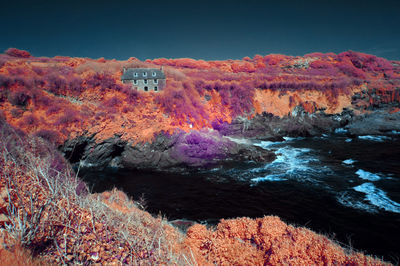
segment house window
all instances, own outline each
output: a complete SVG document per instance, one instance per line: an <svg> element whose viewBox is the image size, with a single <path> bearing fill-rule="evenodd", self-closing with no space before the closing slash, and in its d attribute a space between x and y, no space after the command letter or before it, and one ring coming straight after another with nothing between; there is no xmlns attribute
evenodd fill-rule
<svg viewBox="0 0 400 266"><path fill-rule="evenodd" d="M144 80L144 84L148 84L148 80Z"/></svg>
<svg viewBox="0 0 400 266"><path fill-rule="evenodd" d="M152 76L155 77L156 76L156 72L152 72Z"/></svg>
<svg viewBox="0 0 400 266"><path fill-rule="evenodd" d="M136 71L134 74L135 77L138 77L138 73Z"/></svg>
<svg viewBox="0 0 400 266"><path fill-rule="evenodd" d="M148 87L146 86L144 87L144 91L148 92L146 91L148 91Z"/></svg>
<svg viewBox="0 0 400 266"><path fill-rule="evenodd" d="M135 84L137 84L137 80L133 80L133 84L137 85Z"/></svg>
<svg viewBox="0 0 400 266"><path fill-rule="evenodd" d="M143 77L147 77L147 72L143 72Z"/></svg>
<svg viewBox="0 0 400 266"><path fill-rule="evenodd" d="M156 85L154 88L154 91L158 91L158 87Z"/></svg>
<svg viewBox="0 0 400 266"><path fill-rule="evenodd" d="M158 80L156 79L154 79L154 84L158 84Z"/></svg>

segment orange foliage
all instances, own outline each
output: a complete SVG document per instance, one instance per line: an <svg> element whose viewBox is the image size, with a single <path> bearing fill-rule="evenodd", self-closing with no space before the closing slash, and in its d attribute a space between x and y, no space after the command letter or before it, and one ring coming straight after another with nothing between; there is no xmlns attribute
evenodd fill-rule
<svg viewBox="0 0 400 266"><path fill-rule="evenodd" d="M267 217L255 219L245 218L230 220L221 220L215 230L209 230L203 225L196 224L189 229L184 243L193 253L198 264L203 265L293 265L343 265L347 264L366 265L386 265L386 263L363 254L345 250L324 236L319 235L305 228L297 228L286 224L277 217L273 216L267 216Z"/></svg>
<svg viewBox="0 0 400 266"><path fill-rule="evenodd" d="M7 266L32 266L47 265L47 263L46 262L39 259L34 259L29 251L17 245L18 246L14 246L11 250L4 249L1 245L0 248L0 265Z"/></svg>

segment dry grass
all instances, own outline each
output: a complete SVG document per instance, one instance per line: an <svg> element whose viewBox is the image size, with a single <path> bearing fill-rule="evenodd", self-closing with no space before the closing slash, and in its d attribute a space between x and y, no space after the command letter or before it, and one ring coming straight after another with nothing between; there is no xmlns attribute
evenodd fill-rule
<svg viewBox="0 0 400 266"><path fill-rule="evenodd" d="M10 250L5 249L0 247L0 265L7 266L7 265L20 266L27 266L46 265L46 262L37 258L33 258L30 251L26 249L21 247L20 245L16 245Z"/></svg>
<svg viewBox="0 0 400 266"><path fill-rule="evenodd" d="M5 254L20 252L19 245L32 251L33 255L46 259L49 263L74 264L101 263L154 264L184 264L186 260L185 256L179 253L179 243L184 237L174 229L162 217L154 218L149 214L139 209L123 192L115 190L101 194L89 194L85 187L77 178L62 158L46 149L47 144L40 140L19 136L9 128L3 128L0 137L1 141L0 154L1 174L0 191L6 191L6 195L2 209L8 220L2 226L9 237L3 244Z"/></svg>

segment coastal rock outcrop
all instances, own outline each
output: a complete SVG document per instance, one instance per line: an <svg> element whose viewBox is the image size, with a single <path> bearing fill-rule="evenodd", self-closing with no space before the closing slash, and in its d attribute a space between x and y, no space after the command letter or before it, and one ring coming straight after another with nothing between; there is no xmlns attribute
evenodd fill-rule
<svg viewBox="0 0 400 266"><path fill-rule="evenodd" d="M369 114L365 114L357 116L354 119L350 124L345 127L351 135L375 135L387 133L391 131L400 131L400 112L394 113L376 111Z"/></svg>
<svg viewBox="0 0 400 266"><path fill-rule="evenodd" d="M131 143L122 140L119 136L97 143L93 136L86 137L82 136L67 141L60 149L71 163L86 167L115 167L131 169L164 169L172 167L201 167L214 166L218 164L222 164L226 161L244 161L265 162L272 161L275 157L273 152L248 144L235 143L229 139L222 136L218 131L208 130L203 131L179 132L171 135L163 133L155 137L154 141L132 145Z"/></svg>
<svg viewBox="0 0 400 266"><path fill-rule="evenodd" d="M392 113L385 111L375 111L370 113L355 115L353 110L345 110L339 114L326 114L322 111L310 114L299 106L289 115L282 118L264 113L251 119L240 117L230 123L213 124L214 130L193 130L189 132L178 131L173 134L161 133L154 137L153 141L133 144L117 136L99 142L95 140L95 135L78 137L67 141L60 148L68 160L74 164L78 163L85 167L112 167L132 169L165 169L173 167L204 167L227 163L231 161L240 161L269 162L275 158L273 151L266 150L248 143L234 142L230 137L245 139L257 139L280 140L285 136L298 137L317 136L334 132L337 128L344 128L350 136L365 135L374 135L383 134L393 131L400 131L400 112Z"/></svg>
<svg viewBox="0 0 400 266"><path fill-rule="evenodd" d="M322 110L316 113L311 114L305 111L302 106L297 106L292 113L281 118L272 114L265 113L258 115L251 119L240 117L236 119L230 124L226 123L218 124L214 124L214 129L218 130L221 134L231 136L237 136L249 138L261 139L280 140L283 136L298 137L312 136L326 134L332 132L337 128L343 127L352 121L354 115L352 111L346 110L339 114L325 114Z"/></svg>

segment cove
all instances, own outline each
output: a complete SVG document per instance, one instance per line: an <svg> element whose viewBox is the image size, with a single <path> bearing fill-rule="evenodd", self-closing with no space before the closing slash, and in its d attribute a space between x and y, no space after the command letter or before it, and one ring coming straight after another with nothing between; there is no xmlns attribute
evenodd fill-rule
<svg viewBox="0 0 400 266"><path fill-rule="evenodd" d="M319 233L325 234L345 245L392 260L399 256L398 245L400 214L397 210L399 205L400 171L398 162L400 158L400 142L397 136L387 136L387 138L355 138L350 141L348 137L338 134L311 138L286 139L280 142L256 142L256 145L275 150L277 157L273 162L263 165L248 162L212 169L193 169L184 171L164 172L112 169L97 171L90 169L83 169L80 173L81 178L87 182L94 192L101 192L116 187L123 190L135 200L144 197L149 212L155 215L160 213L170 220L183 219L214 225L220 220L245 216L253 218L268 215L277 215L286 222L299 226L305 226Z"/></svg>

